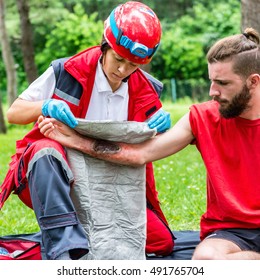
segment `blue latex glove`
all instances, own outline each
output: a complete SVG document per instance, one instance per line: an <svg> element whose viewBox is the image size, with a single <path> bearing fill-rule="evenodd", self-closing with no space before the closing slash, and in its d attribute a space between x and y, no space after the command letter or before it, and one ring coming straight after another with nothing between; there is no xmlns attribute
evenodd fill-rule
<svg viewBox="0 0 260 280"><path fill-rule="evenodd" d="M73 128L78 125L78 123L76 119L72 113L69 107L66 102L65 102L61 100L49 99L45 101L44 102L42 106L42 114L45 116L49 116L58 120L66 124L72 128Z"/></svg>
<svg viewBox="0 0 260 280"><path fill-rule="evenodd" d="M171 126L171 124L170 113L166 112L162 109L159 109L148 121L148 125L151 129L156 128L157 130L157 132L162 133L169 129Z"/></svg>

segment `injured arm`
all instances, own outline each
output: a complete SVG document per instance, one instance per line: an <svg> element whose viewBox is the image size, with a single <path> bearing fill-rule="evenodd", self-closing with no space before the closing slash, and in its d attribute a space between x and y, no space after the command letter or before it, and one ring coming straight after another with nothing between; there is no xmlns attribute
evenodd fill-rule
<svg viewBox="0 0 260 280"><path fill-rule="evenodd" d="M189 144L193 138L190 127L187 114L171 129L165 133L157 136L142 143L136 144L130 144L104 141L82 136L74 130L54 119L40 117L38 121L41 133L50 138L60 143L66 147L78 150L93 157L125 165L130 165L134 166L141 165L166 157L179 151Z"/></svg>

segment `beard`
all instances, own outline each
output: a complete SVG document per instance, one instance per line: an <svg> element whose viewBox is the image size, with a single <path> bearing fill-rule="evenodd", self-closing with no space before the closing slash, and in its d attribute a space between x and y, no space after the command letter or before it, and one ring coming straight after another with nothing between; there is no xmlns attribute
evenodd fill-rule
<svg viewBox="0 0 260 280"><path fill-rule="evenodd" d="M240 92L238 93L229 101L225 99L222 99L217 96L214 97L214 100L218 102L220 104L219 111L222 117L226 118L227 119L237 117L250 107L249 104L250 99L251 101L251 95L246 85L244 85L244 86Z"/></svg>

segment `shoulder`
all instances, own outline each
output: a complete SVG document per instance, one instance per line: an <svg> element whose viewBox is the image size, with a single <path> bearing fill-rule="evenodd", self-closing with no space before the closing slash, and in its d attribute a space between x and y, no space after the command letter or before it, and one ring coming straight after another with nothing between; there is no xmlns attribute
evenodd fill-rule
<svg viewBox="0 0 260 280"><path fill-rule="evenodd" d="M137 69L135 72L130 75L129 82L129 86L132 91L136 91L138 92L141 90L145 89L145 91L149 91L150 88L151 93L155 93L158 98L159 98L163 89L163 83L151 75L144 71L140 69Z"/></svg>
<svg viewBox="0 0 260 280"><path fill-rule="evenodd" d="M64 69L64 63L70 58L68 57L64 58L60 58L52 61L50 66L51 66L54 72L56 79L58 78L60 74Z"/></svg>
<svg viewBox="0 0 260 280"><path fill-rule="evenodd" d="M85 64L91 65L93 64L97 64L98 61L102 53L99 46L95 46L84 50L73 56L67 61L65 65L70 65L75 67L75 65L79 65L81 66Z"/></svg>
<svg viewBox="0 0 260 280"><path fill-rule="evenodd" d="M220 118L219 109L219 105L216 101L210 100L212 101L208 101L196 104L193 104L190 108L191 115L193 114L198 115L196 114L207 116L211 116L216 118Z"/></svg>
<svg viewBox="0 0 260 280"><path fill-rule="evenodd" d="M141 71L141 72L151 84L156 91L159 97L160 97L163 89L163 83L150 74L145 71L140 69Z"/></svg>
<svg viewBox="0 0 260 280"><path fill-rule="evenodd" d="M205 129L209 129L211 127L217 127L217 124L221 121L221 117L218 108L219 108L219 104L215 101L208 101L201 103L192 105L190 108L190 112L189 116L190 124L192 128L194 135L196 135L196 132L202 131L205 127Z"/></svg>

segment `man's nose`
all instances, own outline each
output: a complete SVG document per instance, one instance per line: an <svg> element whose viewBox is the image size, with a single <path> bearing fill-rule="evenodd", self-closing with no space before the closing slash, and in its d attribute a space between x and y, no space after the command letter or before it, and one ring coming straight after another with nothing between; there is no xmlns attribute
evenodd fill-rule
<svg viewBox="0 0 260 280"><path fill-rule="evenodd" d="M209 96L214 97L215 96L219 96L220 94L220 92L216 85L213 83L212 82L210 88L209 92Z"/></svg>

